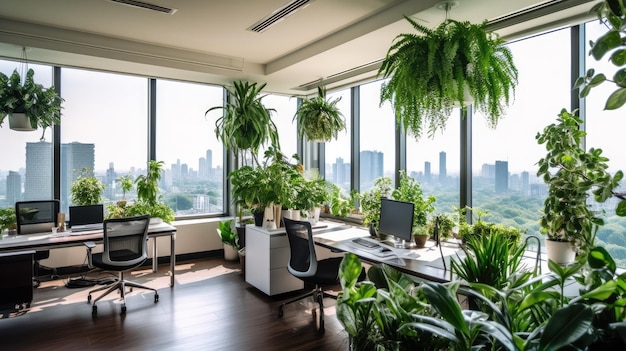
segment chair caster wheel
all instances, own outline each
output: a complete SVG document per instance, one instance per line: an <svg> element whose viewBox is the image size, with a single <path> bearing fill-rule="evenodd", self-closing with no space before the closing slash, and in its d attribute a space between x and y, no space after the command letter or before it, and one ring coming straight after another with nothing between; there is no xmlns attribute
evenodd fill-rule
<svg viewBox="0 0 626 351"><path fill-rule="evenodd" d="M282 305L279 309L278 316L279 318L283 317L283 307Z"/></svg>
<svg viewBox="0 0 626 351"><path fill-rule="evenodd" d="M87 299L88 303L90 303L92 299L92 296L90 295L88 295Z"/></svg>
<svg viewBox="0 0 626 351"><path fill-rule="evenodd" d="M93 306L92 309L92 315L96 315L97 313L97 306Z"/></svg>
<svg viewBox="0 0 626 351"><path fill-rule="evenodd" d="M154 301L156 304L159 300L159 295L157 294L156 293L154 297Z"/></svg>
<svg viewBox="0 0 626 351"><path fill-rule="evenodd" d="M125 314L127 309L125 305L124 304L121 308L121 313L124 314Z"/></svg>

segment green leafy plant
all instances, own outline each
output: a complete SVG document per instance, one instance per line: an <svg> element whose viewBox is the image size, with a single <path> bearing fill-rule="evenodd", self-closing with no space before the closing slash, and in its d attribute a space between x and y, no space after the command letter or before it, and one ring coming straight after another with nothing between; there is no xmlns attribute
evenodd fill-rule
<svg viewBox="0 0 626 351"><path fill-rule="evenodd" d="M379 177L374 180L374 186L371 190L366 191L361 194L360 203L361 211L363 214L363 224L367 225L374 222L377 229L377 223L380 217L380 213L381 199L390 197L392 192L391 179L387 177Z"/></svg>
<svg viewBox="0 0 626 351"><path fill-rule="evenodd" d="M353 206L350 200L342 191L337 185L330 183L326 185L330 188L327 190L329 193L329 203L330 213L335 216L346 217L350 212Z"/></svg>
<svg viewBox="0 0 626 351"><path fill-rule="evenodd" d="M605 223L600 215L591 210L587 203L588 196L593 196L597 202L603 202L612 196L614 190L623 176L622 171L617 171L612 177L608 170L608 159L602 155L602 149L591 148L586 152L582 147L582 142L586 132L581 129L582 121L578 116L563 109L557 118L556 122L546 126L541 133L537 133L536 138L539 144L545 144L548 153L536 163L539 167L537 174L548 186L548 193L544 203L543 213L540 221L542 233L546 234L550 240L565 241L572 241L583 253L593 245L597 228Z"/></svg>
<svg viewBox="0 0 626 351"><path fill-rule="evenodd" d="M95 177L90 169L84 169L79 172L81 173L76 180L72 182L70 191L71 193L72 203L76 205L88 205L99 204L103 202L102 196L105 186L99 179Z"/></svg>
<svg viewBox="0 0 626 351"><path fill-rule="evenodd" d="M45 88L40 84L34 83L34 70L28 69L23 85L20 74L15 69L10 77L0 72L0 127L7 115L15 113L24 113L29 120L32 128L43 128L42 140L46 129L60 122L61 105L63 101L53 87Z"/></svg>
<svg viewBox="0 0 626 351"><path fill-rule="evenodd" d="M316 97L304 99L295 114L293 120L297 121L298 135L301 137L306 136L307 140L314 141L329 141L338 137L338 133L346 129L346 122L344 117L337 105L341 98L330 100L326 100L326 89L318 86L318 93Z"/></svg>
<svg viewBox="0 0 626 351"><path fill-rule="evenodd" d="M271 118L271 113L275 109L268 109L263 105L261 92L266 84L259 85L245 81L233 81L233 88L225 88L229 95L225 106L214 106L206 111L205 116L215 110L223 110L223 115L216 120L214 133L228 150L233 150L245 163L247 154L258 163L257 156L260 146L264 144L269 140L272 145L279 149L278 133L275 125Z"/></svg>
<svg viewBox="0 0 626 351"><path fill-rule="evenodd" d="M231 246L238 250L240 249L239 244L239 240L237 232L232 230L232 220L220 221L218 229L218 234L223 244Z"/></svg>
<svg viewBox="0 0 626 351"><path fill-rule="evenodd" d="M473 105L487 117L490 126L495 127L505 108L513 98L518 75L510 50L502 44L505 42L494 33L488 32L486 28L487 22L476 24L448 19L433 30L422 25L408 17L404 17L418 33L405 33L397 36L389 50L377 74L390 80L381 87L381 102L389 101L393 105L398 123L417 138L421 136L425 126L428 130L428 134L432 136L436 131L444 128L455 104L465 105L469 98L463 95L466 88L473 99Z"/></svg>
<svg viewBox="0 0 626 351"><path fill-rule="evenodd" d="M131 205L127 205L125 209L126 214L130 216L148 214L153 218L160 218L167 223L171 223L175 218L175 214L172 208L161 201L161 196L159 190L158 183L162 176L164 161L149 160L147 174L138 176L135 180L135 184L137 193L137 200Z"/></svg>
<svg viewBox="0 0 626 351"><path fill-rule="evenodd" d="M7 207L9 208L1 208L0 211L0 235L6 229L15 229L16 225L16 221L15 208L11 207Z"/></svg>
<svg viewBox="0 0 626 351"><path fill-rule="evenodd" d="M574 87L580 89L579 96L583 98L589 95L591 89L606 82L611 82L618 88L610 94L606 101L605 106L605 110L614 110L623 106L626 102L626 55L624 54L626 49L626 35L623 30L626 25L626 8L624 2L620 0L607 0L598 3L591 8L590 13L596 14L599 20L607 27L607 31L594 41L590 41L591 50L590 55L597 61L601 60L606 55L610 55L609 60L617 69L611 80L603 73L596 73L594 68L588 69L585 75L576 80Z"/></svg>
<svg viewBox="0 0 626 351"><path fill-rule="evenodd" d="M424 228L424 232L427 224L428 216L435 210L433 205L436 201L436 198L432 195L424 197L420 183L413 178L407 175L405 170L401 170L399 173L400 177L399 184L391 193L391 197L396 200L414 203L414 209L413 228L419 227Z"/></svg>

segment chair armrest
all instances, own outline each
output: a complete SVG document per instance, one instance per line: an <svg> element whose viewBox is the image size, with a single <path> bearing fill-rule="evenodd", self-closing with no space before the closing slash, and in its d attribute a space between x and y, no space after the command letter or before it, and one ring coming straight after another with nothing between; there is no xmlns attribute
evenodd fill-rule
<svg viewBox="0 0 626 351"><path fill-rule="evenodd" d="M83 244L86 246L87 252L88 267L90 268L94 268L93 264L92 263L92 249L96 247L96 244L92 241L83 242Z"/></svg>

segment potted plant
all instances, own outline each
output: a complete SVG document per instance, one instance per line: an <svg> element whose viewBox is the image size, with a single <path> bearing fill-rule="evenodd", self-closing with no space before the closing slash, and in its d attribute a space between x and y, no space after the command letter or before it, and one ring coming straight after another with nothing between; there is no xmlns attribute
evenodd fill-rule
<svg viewBox="0 0 626 351"><path fill-rule="evenodd" d="M502 45L504 41L495 34L487 31L487 22L476 24L448 19L434 29L427 28L408 17L405 17L417 32L400 34L395 39L379 69L378 75L389 79L381 88L381 102L390 101L394 108L398 123L418 139L425 127L432 136L436 131L444 128L453 108L457 105L463 106L473 101L473 105L486 116L490 125L495 127L500 117L513 97L518 75L510 49Z"/></svg>
<svg viewBox="0 0 626 351"><path fill-rule="evenodd" d="M548 186L548 193L544 203L543 213L540 221L541 232L547 235L546 245L548 257L559 264L566 264L573 261L576 249L583 256L594 243L596 231L604 222L599 213L592 211L587 203L588 196L593 196L597 202L603 202L612 195L613 190L622 176L622 171L616 173L615 178L608 173L608 159L602 155L602 150L591 148L587 152L581 147L586 132L581 129L582 121L578 116L563 109L558 116L556 122L545 127L541 133L537 133L536 138L539 144L545 144L547 154L537 162L539 168L537 174ZM556 256L562 251L558 247L566 251L562 256Z"/></svg>
<svg viewBox="0 0 626 351"><path fill-rule="evenodd" d="M275 109L268 109L263 105L261 92L266 84L259 85L245 81L233 81L233 89L225 88L229 94L226 104L212 107L205 112L205 116L215 110L223 109L223 115L216 120L215 127L215 135L228 150L234 151L236 156L240 156L243 162L247 161L246 153L249 153L249 157L256 161L259 148L269 140L272 145L278 145L278 133L275 125L271 118L271 113Z"/></svg>
<svg viewBox="0 0 626 351"><path fill-rule="evenodd" d="M5 229L9 230L9 235L15 232L17 226L16 221L17 221L15 213L15 208L12 207L0 208L0 239Z"/></svg>
<svg viewBox="0 0 626 351"><path fill-rule="evenodd" d="M152 223L158 223L160 220L167 223L171 223L175 218L175 214L171 207L162 202L159 192L158 182L161 178L164 161L149 160L147 175L139 175L135 180L135 184L137 193L137 200L130 206L127 205L127 212L128 216L149 214L151 218Z"/></svg>
<svg viewBox="0 0 626 351"><path fill-rule="evenodd" d="M337 138L339 132L345 130L346 126L345 118L337 106L342 97L332 100L326 100L326 89L318 86L317 90L318 92L316 97L304 99L295 114L293 120L297 122L298 135L301 137L305 136L307 140L311 141L326 142Z"/></svg>
<svg viewBox="0 0 626 351"><path fill-rule="evenodd" d="M72 203L79 206L99 204L103 202L102 196L105 186L99 179L94 176L92 170L88 169L82 169L79 176L72 183L70 191L71 193Z"/></svg>
<svg viewBox="0 0 626 351"><path fill-rule="evenodd" d="M16 69L10 77L0 72L0 127L6 117L9 116L10 129L25 131L32 131L38 128L43 128L42 140L44 138L45 130L48 127L60 123L60 118L61 104L63 100L55 91L53 87L45 88L40 84L34 83L34 71L29 69L22 84L22 78Z"/></svg>
<svg viewBox="0 0 626 351"><path fill-rule="evenodd" d="M226 220L220 222L218 227L217 232L224 246L224 259L230 261L238 259L239 244L239 240L237 232L232 230L232 220Z"/></svg>
<svg viewBox="0 0 626 351"><path fill-rule="evenodd" d="M396 200L414 203L413 230L413 235L416 242L425 243L429 236L426 229L428 217L434 210L433 204L437 199L432 195L425 197L424 196L419 182L415 181L415 179L407 175L405 170L401 170L399 184L391 193L391 197Z"/></svg>

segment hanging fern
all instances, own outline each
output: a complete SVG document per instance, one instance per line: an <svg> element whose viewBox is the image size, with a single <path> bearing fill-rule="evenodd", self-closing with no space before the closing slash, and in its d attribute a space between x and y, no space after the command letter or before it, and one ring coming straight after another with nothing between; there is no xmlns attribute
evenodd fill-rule
<svg viewBox="0 0 626 351"><path fill-rule="evenodd" d="M329 141L333 139L337 139L339 132L345 130L346 126L345 118L337 106L342 97L332 100L326 100L326 91L323 87L318 87L318 93L316 97L304 100L294 115L294 120L297 120L298 131L299 137L306 136L307 140L316 141Z"/></svg>
<svg viewBox="0 0 626 351"><path fill-rule="evenodd" d="M486 31L486 22L479 24L447 20L434 29L427 28L409 18L405 17L418 33L405 33L397 36L379 70L377 75L390 79L381 89L381 104L388 100L394 107L398 122L418 140L426 127L429 136L445 128L449 116L456 104L465 105L464 90L467 89L474 100L474 107L485 115L490 126L495 127L513 98L518 75L510 49L504 46L504 41L495 34Z"/></svg>

